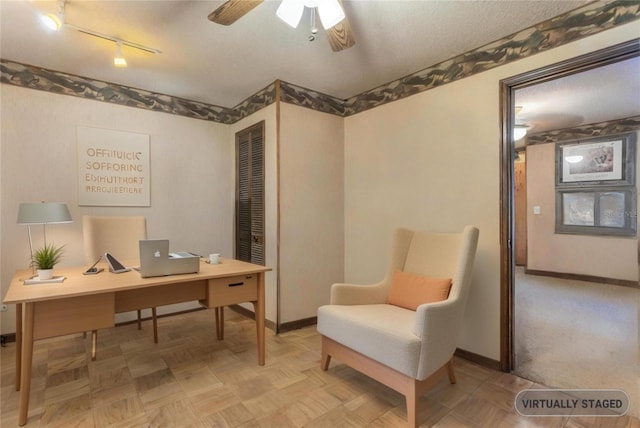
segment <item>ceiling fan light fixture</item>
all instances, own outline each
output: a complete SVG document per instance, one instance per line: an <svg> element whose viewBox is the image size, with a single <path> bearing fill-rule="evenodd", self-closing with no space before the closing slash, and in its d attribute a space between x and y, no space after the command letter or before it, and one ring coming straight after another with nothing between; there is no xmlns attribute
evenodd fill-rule
<svg viewBox="0 0 640 428"><path fill-rule="evenodd" d="M65 0L60 0L58 3L58 10L57 14L52 13L40 14L40 21L49 29L53 31L58 31L63 25L65 21Z"/></svg>
<svg viewBox="0 0 640 428"><path fill-rule="evenodd" d="M317 6L319 15L323 25L324 29L327 30L338 24L340 22L345 18L345 14L338 0L319 0Z"/></svg>
<svg viewBox="0 0 640 428"><path fill-rule="evenodd" d="M290 26L294 28L297 28L302 16L304 9L304 3L298 0L282 0L282 1L275 14L282 20Z"/></svg>
<svg viewBox="0 0 640 428"><path fill-rule="evenodd" d="M516 141L522 138L527 134L528 130L529 127L525 125L515 125L513 129L513 137L514 141Z"/></svg>
<svg viewBox="0 0 640 428"><path fill-rule="evenodd" d="M51 30L56 31L60 29L62 25L62 23L60 19L57 15L49 13L48 14L44 14L40 16L40 20L45 26L46 27Z"/></svg>
<svg viewBox="0 0 640 428"><path fill-rule="evenodd" d="M282 1L276 12L277 16L293 28L297 28L303 14L305 6L311 9L317 8L318 14L325 30L329 29L339 23L345 18L345 14L338 0L282 0Z"/></svg>

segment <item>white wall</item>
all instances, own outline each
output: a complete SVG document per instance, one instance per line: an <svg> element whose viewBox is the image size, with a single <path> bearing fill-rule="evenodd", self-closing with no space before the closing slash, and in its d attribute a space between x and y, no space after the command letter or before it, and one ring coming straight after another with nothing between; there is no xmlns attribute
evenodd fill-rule
<svg viewBox="0 0 640 428"><path fill-rule="evenodd" d="M265 274L265 315L267 320L276 324L277 320L278 254L278 226L277 222L278 208L277 155L278 157L277 134L276 103L262 109L230 126L228 141L232 148L231 168L232 168L230 197L234 208L231 230L235 233L235 182L236 178L235 165L235 134L240 131L264 120L265 148L265 265L273 269ZM222 255L228 257L233 257L235 253L233 250ZM245 308L253 311L253 306L249 304L243 304Z"/></svg>
<svg viewBox="0 0 640 428"><path fill-rule="evenodd" d="M20 202L58 201L67 203L74 220L72 224L47 226L47 241L66 245L66 254L61 266L84 265L81 216L85 214L108 215L143 215L147 217L149 238L170 238L172 250L192 251L203 254L218 252L228 255L232 254L234 206L233 201L233 169L234 149L227 125L38 91L2 84L0 105L1 129L1 219L1 292L4 297L14 270L28 268L29 248L26 226L15 224ZM151 208L102 207L79 207L77 203L76 144L76 129L78 125L140 133L150 135ZM15 312L12 304L10 310L1 314L1 333L15 332ZM42 228L34 227L34 246L41 245ZM177 308L173 306L158 309L160 313ZM187 304L177 307L185 309L196 304Z"/></svg>
<svg viewBox="0 0 640 428"><path fill-rule="evenodd" d="M329 303L330 289L332 283L344 281L344 156L343 146L344 134L344 119L336 116L282 103L280 118L280 219L281 223L280 296L280 323L315 317L319 306Z"/></svg>
<svg viewBox="0 0 640 428"><path fill-rule="evenodd" d="M500 173L499 149L500 143L499 80L638 37L640 23L634 22L438 88L349 117L345 121L345 281L366 284L381 279L384 274L389 256L392 230L398 226L427 230L458 231L466 224L475 224L481 229L471 294L458 347L499 361L500 315L499 181Z"/></svg>
<svg viewBox="0 0 640 428"><path fill-rule="evenodd" d="M528 236L527 269L551 272L571 273L638 282L638 270L637 257L638 237L595 236L563 234L555 234L555 154L556 144L540 144L528 146L526 155L527 169L527 207L527 232ZM533 215L532 206L541 206L540 215ZM640 181L640 174L636 174L637 186Z"/></svg>

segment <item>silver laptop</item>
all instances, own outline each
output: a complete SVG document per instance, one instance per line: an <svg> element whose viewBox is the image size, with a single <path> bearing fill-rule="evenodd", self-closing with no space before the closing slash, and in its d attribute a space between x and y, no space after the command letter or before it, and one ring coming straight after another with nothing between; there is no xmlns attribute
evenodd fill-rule
<svg viewBox="0 0 640 428"><path fill-rule="evenodd" d="M169 240L163 239L158 239L154 240L139 240L140 266L139 271L142 277L152 277L182 274L199 272L200 262L199 257L187 252L169 253Z"/></svg>

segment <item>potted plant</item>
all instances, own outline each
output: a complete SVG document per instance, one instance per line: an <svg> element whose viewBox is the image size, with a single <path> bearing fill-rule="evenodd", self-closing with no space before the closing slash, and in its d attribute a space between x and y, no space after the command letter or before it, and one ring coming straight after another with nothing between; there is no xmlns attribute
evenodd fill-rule
<svg viewBox="0 0 640 428"><path fill-rule="evenodd" d="M49 245L45 244L45 246L35 251L32 262L36 268L38 273L38 278L41 280L51 279L53 276L53 267L61 261L64 250L64 246L56 247L53 243Z"/></svg>

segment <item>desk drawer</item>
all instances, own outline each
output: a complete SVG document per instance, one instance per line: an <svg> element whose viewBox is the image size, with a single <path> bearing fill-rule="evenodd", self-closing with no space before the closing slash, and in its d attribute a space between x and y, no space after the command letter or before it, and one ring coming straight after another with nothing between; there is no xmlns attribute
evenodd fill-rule
<svg viewBox="0 0 640 428"><path fill-rule="evenodd" d="M207 280L199 280L191 282L168 284L117 292L115 299L115 309L117 313L178 303L205 299L207 294Z"/></svg>
<svg viewBox="0 0 640 428"><path fill-rule="evenodd" d="M34 340L99 329L114 327L115 302L114 293L103 294L82 296L69 298L40 301L34 303Z"/></svg>
<svg viewBox="0 0 640 428"><path fill-rule="evenodd" d="M257 300L257 294L258 274L248 274L231 277L213 279L209 280L208 295L206 306L213 307L225 306L230 305Z"/></svg>

